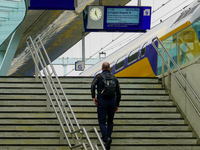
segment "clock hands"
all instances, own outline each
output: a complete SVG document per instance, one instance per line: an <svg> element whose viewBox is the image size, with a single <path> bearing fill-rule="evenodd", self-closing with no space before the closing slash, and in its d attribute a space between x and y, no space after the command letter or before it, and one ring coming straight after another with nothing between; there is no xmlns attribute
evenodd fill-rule
<svg viewBox="0 0 200 150"><path fill-rule="evenodd" d="M97 14L96 9L95 12L96 17L98 17Z"/></svg>
<svg viewBox="0 0 200 150"><path fill-rule="evenodd" d="M95 7L96 8L91 9L90 14L90 18L93 20L99 20L101 18L102 14L101 10L100 9Z"/></svg>

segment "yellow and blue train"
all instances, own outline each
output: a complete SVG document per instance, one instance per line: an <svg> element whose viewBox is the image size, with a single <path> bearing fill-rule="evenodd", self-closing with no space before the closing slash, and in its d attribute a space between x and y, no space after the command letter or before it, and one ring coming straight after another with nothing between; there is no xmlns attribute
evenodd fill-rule
<svg viewBox="0 0 200 150"><path fill-rule="evenodd" d="M109 56L83 72L79 75L84 76L93 76L100 72L101 72L101 66L103 62L109 62L111 65L111 72L117 77L154 77L161 74L162 70L162 62L156 51L152 45L152 39L157 36L161 41L172 57L179 66L183 66L193 62L200 58L200 2L195 1L180 11L170 17L138 38L132 41ZM175 67L171 64L170 64L171 68ZM158 49L160 46L157 42ZM165 67L165 71L167 70Z"/></svg>

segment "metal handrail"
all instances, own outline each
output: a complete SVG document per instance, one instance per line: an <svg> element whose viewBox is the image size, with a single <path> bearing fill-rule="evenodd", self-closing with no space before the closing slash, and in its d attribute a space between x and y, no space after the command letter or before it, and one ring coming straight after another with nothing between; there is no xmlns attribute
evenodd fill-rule
<svg viewBox="0 0 200 150"><path fill-rule="evenodd" d="M170 55L169 53L166 49L162 43L158 38L159 37L155 37L152 41L152 44L155 49L162 59L162 62L164 62L168 69L171 73L175 80L178 84L180 88L181 88L183 92L186 96L195 110L200 117L200 113L199 111L190 97L182 85L179 81L177 77L176 78L175 74L171 68L170 65L168 65L164 58L164 52L166 53L168 57L168 61L170 60L173 64L184 81L188 87L191 91L192 93L198 101L200 104L200 99L190 84L184 76L180 69L176 63ZM162 53L160 52L155 44L155 40L157 40L159 42L162 47ZM164 72L161 74L163 75L162 80L164 80ZM161 70L164 71L164 69Z"/></svg>
<svg viewBox="0 0 200 150"><path fill-rule="evenodd" d="M93 145L89 137L87 132L91 131L95 131L95 133L100 143L101 147L105 150L105 148L100 136L96 128L95 127L91 129L87 130L85 128L81 128L77 120L72 108L59 80L55 70L49 58L45 48L41 40L40 36L39 36L33 41L31 37L29 36L26 41L27 45L32 57L41 80L43 84L48 97L55 112L55 113L60 125L66 139L69 145L70 149L79 148L87 150L87 147L89 147L93 150L94 150L94 146L97 150L99 149L97 145L98 144ZM73 139L73 135L75 135L75 137L78 142L78 144L74 146L71 144L64 127L64 123L67 127L67 128ZM60 88L65 99L65 103L64 103L62 99L55 83L52 77L53 73ZM53 93L53 95L56 101L58 107L63 119L63 122L59 115L56 109L56 107L52 99L52 97L50 93ZM75 130L74 124L73 124L71 119L66 109L65 105L66 104L67 104L76 126L79 130ZM81 138L78 137L77 133L84 134L88 143L88 144L83 143L81 142ZM40 69L42 69L45 76L46 77L46 82L44 80L42 75L40 71ZM51 67L52 73L50 71L47 65L47 64ZM49 90L46 84L46 83L47 82L50 88L51 92ZM41 49L43 49L43 53L42 54ZM38 64L37 62L38 59Z"/></svg>

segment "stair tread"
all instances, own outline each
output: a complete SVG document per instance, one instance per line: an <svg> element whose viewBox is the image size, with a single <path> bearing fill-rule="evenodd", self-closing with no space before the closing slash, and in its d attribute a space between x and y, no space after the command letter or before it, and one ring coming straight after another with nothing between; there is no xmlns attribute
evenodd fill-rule
<svg viewBox="0 0 200 150"><path fill-rule="evenodd" d="M128 139L123 139L119 138L121 139L113 139L112 145L119 145L117 144L122 143L125 145L157 145L155 144L162 145L184 145L188 144L195 145L196 143L196 139L194 138L190 138L176 139L172 138L160 139L162 138L154 139L150 138L148 139ZM46 145L46 144L50 145L59 144L59 139L51 139L53 138L45 139L30 139L24 138L26 139L1 139L0 141L0 145L8 145L6 144L15 145L26 144L35 145L42 144ZM91 139L91 141L94 141L96 139ZM73 144L73 139L72 142Z"/></svg>
<svg viewBox="0 0 200 150"><path fill-rule="evenodd" d="M137 132L167 132L165 131L174 132L190 132L192 131L188 129L188 125L182 124L184 125L144 125L146 126L142 125L138 126L134 125L128 125L124 126L120 125L115 125L113 129L113 131L123 131L128 132L126 131ZM60 130L60 126L58 125L30 125L26 124L26 126L20 125L2 125L1 124L0 129L1 133L3 131L56 131ZM97 125L89 126L91 125L85 125L83 126L87 129L90 129L94 127L96 127L99 131L99 126Z"/></svg>
<svg viewBox="0 0 200 150"><path fill-rule="evenodd" d="M160 149L165 150L170 150L168 149L176 150L180 149L183 150L181 149L188 150L199 150L200 148L200 146L198 145L183 145L185 146L181 145L173 146L168 145L164 146L155 146L149 145L145 146L141 145L137 146L139 145L134 145L134 150L162 150ZM37 150L48 150L46 149L51 150L70 150L69 146L62 146L58 145L54 146L50 145L52 146L45 146L39 145L41 146L31 146L32 149ZM17 150L15 149L26 150L31 148L28 146L1 146L1 149L4 150ZM132 150L133 148L133 146L129 146L113 145L112 146L110 150Z"/></svg>
<svg viewBox="0 0 200 150"><path fill-rule="evenodd" d="M161 112L159 113L166 112L177 112L177 108L174 106L169 106L161 107L159 106L155 107L148 106L150 107L145 106L141 107L143 106L137 107L139 106L133 106L131 107L120 107L120 109L118 110L119 114L121 112L130 112L128 113L135 112L148 112L146 113L155 112ZM39 107L31 107L28 105L24 104L24 106L18 105L20 106L12 107L14 105L13 103L9 106L10 105L6 104L8 106L0 106L0 113L3 112L7 112L8 109L11 112L54 112L53 107L52 109L47 111L47 109L44 105ZM74 113L81 112L92 112L96 113L97 112L97 108L93 106L88 106L90 107L73 107L73 109ZM27 107L28 106L30 107Z"/></svg>

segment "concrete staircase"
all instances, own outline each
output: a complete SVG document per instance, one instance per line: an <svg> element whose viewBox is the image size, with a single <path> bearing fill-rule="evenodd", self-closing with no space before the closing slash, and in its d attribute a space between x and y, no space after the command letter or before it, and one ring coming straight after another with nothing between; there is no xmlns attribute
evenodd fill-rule
<svg viewBox="0 0 200 150"><path fill-rule="evenodd" d="M172 100L169 99L169 96L161 86L157 78L119 78L121 88L122 98L118 113L116 113L114 121L115 125L113 135L112 133L113 141L111 150L194 150L200 150L200 145L197 144L198 141L193 132L180 113L177 109ZM35 82L35 79L31 77L0 77L0 150L68 150L69 148L65 141L60 140L60 128L52 108L47 109L46 94L41 82ZM80 125L88 129L94 126L99 130L97 118L96 108L90 96L90 85L93 78L71 77L60 78L60 79ZM94 134L90 132L90 136L93 141L96 141Z"/></svg>

